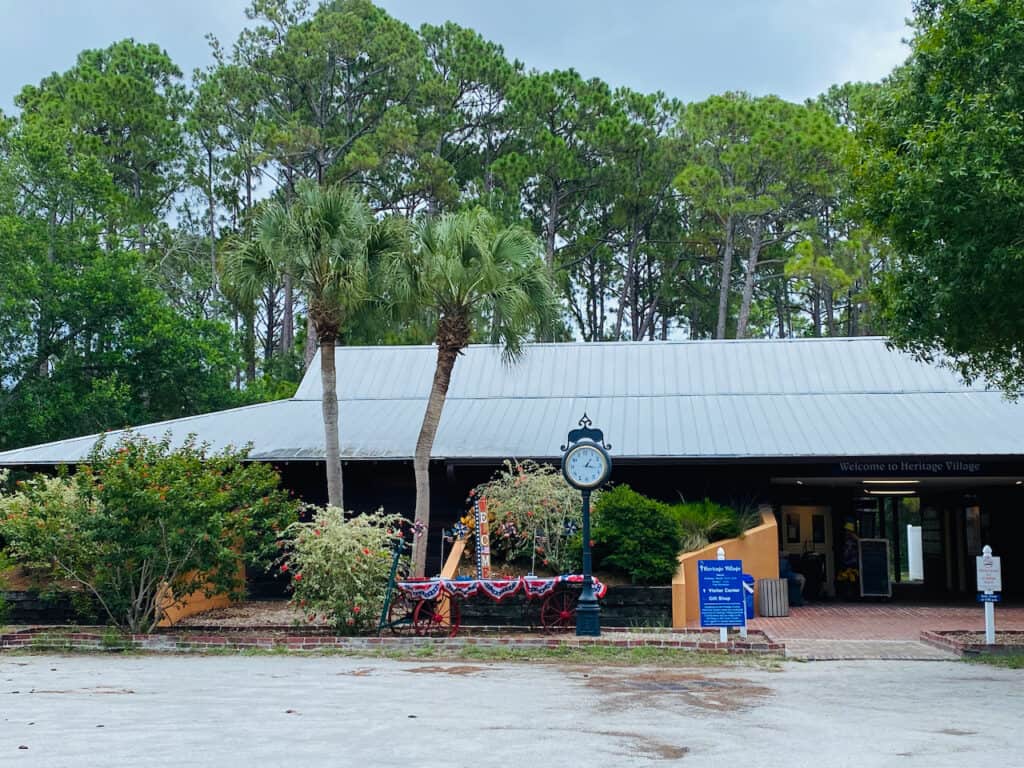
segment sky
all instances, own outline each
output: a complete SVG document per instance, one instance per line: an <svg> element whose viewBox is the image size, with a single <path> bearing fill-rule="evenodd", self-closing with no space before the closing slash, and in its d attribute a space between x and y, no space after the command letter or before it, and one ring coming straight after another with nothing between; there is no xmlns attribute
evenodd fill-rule
<svg viewBox="0 0 1024 768"><path fill-rule="evenodd" d="M815 96L833 84L850 80L877 81L905 59L911 0L377 0L388 12L414 26L453 20L504 46L507 54L538 70L573 67L586 77L597 76L612 84L646 92L659 91L690 102L729 90L744 90L756 95L772 93L796 101ZM185 73L210 64L208 33L229 44L245 23L245 0L0 0L0 110L12 112L14 97L22 86L72 66L79 50L104 47L126 37L160 44Z"/></svg>

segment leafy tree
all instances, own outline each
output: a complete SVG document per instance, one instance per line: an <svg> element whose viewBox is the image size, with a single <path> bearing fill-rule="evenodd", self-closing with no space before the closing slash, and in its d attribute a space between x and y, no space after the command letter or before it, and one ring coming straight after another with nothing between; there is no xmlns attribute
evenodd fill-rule
<svg viewBox="0 0 1024 768"><path fill-rule="evenodd" d="M1024 254L1019 227L1024 210L1024 143L1020 140L1024 97L1020 87L1024 73L1024 3L1019 0L929 0L916 3L911 57L888 78L868 112L862 133L864 156L856 176L864 215L895 247L879 296L886 329L896 344L925 358L944 356L968 379L983 377L1016 394L1024 388L1024 304L1020 301L1019 286L1024 283Z"/></svg>
<svg viewBox="0 0 1024 768"><path fill-rule="evenodd" d="M533 331L554 324L558 314L555 287L544 264L538 240L528 230L515 226L502 228L487 210L476 209L425 220L414 230L414 247L396 263L389 282L398 301L410 307L428 308L436 327L437 362L433 381L415 451L416 504L415 521L428 530L430 516L429 463L457 355L470 343L475 331L501 345L507 360L514 360ZM413 567L416 575L424 575L428 535L416 541L413 554Z"/></svg>
<svg viewBox="0 0 1024 768"><path fill-rule="evenodd" d="M555 268L560 236L579 213L589 193L601 184L599 157L593 139L599 125L612 111L611 90L599 79L585 80L574 70L547 73L533 73L517 81L509 92L509 111L516 116L513 128L518 134L520 144L494 164L494 173L503 184L521 190L523 212L533 222L543 241L547 266Z"/></svg>
<svg viewBox="0 0 1024 768"><path fill-rule="evenodd" d="M60 166L58 177L78 188L79 170L90 175L100 170L113 185L103 193L107 203L100 211L107 231L117 237L125 237L146 246L147 231L162 217L180 184L181 159L183 155L183 120L189 97L181 81L181 72L160 48L126 39L102 50L83 51L70 71L49 76L37 86L26 86L15 100L22 113L20 124L26 143L60 149L58 156L37 152L32 155L38 169ZM66 196L79 197L65 187Z"/></svg>
<svg viewBox="0 0 1024 768"><path fill-rule="evenodd" d="M689 163L680 173L676 184L717 224L715 236L721 256L721 274L715 338L725 338L729 315L729 299L732 292L733 262L737 247L746 241L748 252L743 267L741 299L736 322L736 335L742 339L747 333L762 251L776 244L791 241L813 214L821 196L835 193L842 138L846 135L824 111L772 97L753 98L741 93L714 97L686 109L683 125L692 148Z"/></svg>
<svg viewBox="0 0 1024 768"><path fill-rule="evenodd" d="M322 405L325 436L326 467L329 504L343 509L343 492L340 456L335 360L335 344L342 330L371 298L371 274L377 271L380 262L401 252L405 246L405 230L393 220L377 221L363 198L350 189L335 186L322 188L311 182L298 184L294 202L287 207L276 201L267 204L258 221L258 239L252 243L243 243L232 249L224 266L229 280L242 293L263 285L269 272L290 275L305 294L311 323L321 350Z"/></svg>
<svg viewBox="0 0 1024 768"><path fill-rule="evenodd" d="M149 286L138 254L105 248L80 227L61 226L51 236L47 222L35 217L0 217L0 337L5 342L0 351L0 447L9 448L198 413L239 404L239 395L231 389L231 373L236 360L229 329L223 323L185 316L175 311L160 292Z"/></svg>
<svg viewBox="0 0 1024 768"><path fill-rule="evenodd" d="M420 83L416 114L418 125L418 151L410 155L409 182L410 192L420 188L429 214L454 208L464 196L491 206L498 205L504 197L498 189L493 166L513 145L514 137L509 129L514 119L508 103L509 92L522 77L522 64L508 61L501 46L486 40L475 31L448 22L439 26L424 24L419 31L426 58L426 70ZM420 199L413 195L408 202L409 210L415 210Z"/></svg>
<svg viewBox="0 0 1024 768"><path fill-rule="evenodd" d="M155 443L130 435L115 446L100 445L74 475L41 476L22 482L14 493L0 496L0 531L15 559L28 566L45 569L57 578L75 581L94 595L113 623L127 632L150 632L161 620L168 596L173 602L197 591L237 594L242 585L238 577L240 558L257 567L267 567L276 553L275 539L296 518L296 506L278 486L278 476L268 464L246 462L246 452L212 452L191 440L173 451L167 439Z"/></svg>

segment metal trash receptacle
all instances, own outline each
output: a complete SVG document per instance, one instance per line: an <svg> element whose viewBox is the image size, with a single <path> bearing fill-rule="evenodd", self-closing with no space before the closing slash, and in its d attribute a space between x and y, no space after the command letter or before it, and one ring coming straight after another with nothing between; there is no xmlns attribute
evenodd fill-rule
<svg viewBox="0 0 1024 768"><path fill-rule="evenodd" d="M781 617L788 616L789 611L788 580L781 577L781 579L760 579L756 582L759 612L762 617Z"/></svg>

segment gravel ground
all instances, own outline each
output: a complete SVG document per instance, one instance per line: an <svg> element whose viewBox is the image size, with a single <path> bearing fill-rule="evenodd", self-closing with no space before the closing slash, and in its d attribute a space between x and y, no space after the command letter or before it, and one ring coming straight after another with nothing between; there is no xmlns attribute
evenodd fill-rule
<svg viewBox="0 0 1024 768"><path fill-rule="evenodd" d="M373 766L377 768L475 768L486 765L651 767L677 765L700 768L742 765L751 768L959 768L976 765L1021 766L1020 720L1024 715L1023 672L952 662L836 662L832 664L786 664L781 671L735 667L711 669L423 662L311 657L37 656L0 657L0 765L22 768L304 766Z"/></svg>

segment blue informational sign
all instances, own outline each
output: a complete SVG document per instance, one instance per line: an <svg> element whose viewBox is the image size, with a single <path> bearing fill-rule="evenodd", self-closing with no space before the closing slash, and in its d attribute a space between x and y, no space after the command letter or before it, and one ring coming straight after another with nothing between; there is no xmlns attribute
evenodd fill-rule
<svg viewBox="0 0 1024 768"><path fill-rule="evenodd" d="M700 623L702 627L732 627L745 626L746 622L745 601L742 578L742 560L702 560L697 562L698 572L698 587L700 606Z"/></svg>
<svg viewBox="0 0 1024 768"><path fill-rule="evenodd" d="M984 593L978 593L977 597L977 601L982 603L989 602L993 602L993 603L1001 601L1001 595L997 593L988 594Z"/></svg>

